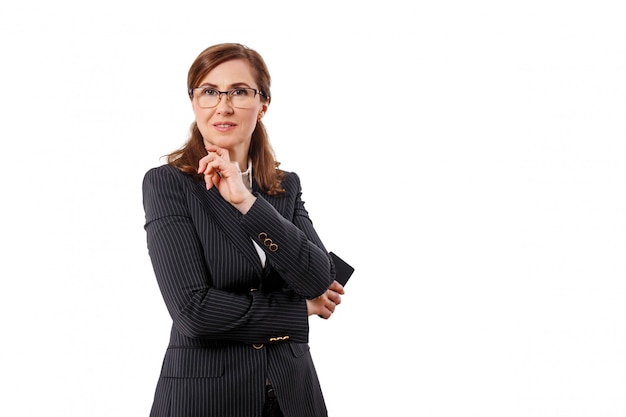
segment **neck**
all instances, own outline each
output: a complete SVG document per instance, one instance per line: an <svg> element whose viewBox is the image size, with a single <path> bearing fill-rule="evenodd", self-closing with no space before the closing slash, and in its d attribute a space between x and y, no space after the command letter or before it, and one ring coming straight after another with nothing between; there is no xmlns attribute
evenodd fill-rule
<svg viewBox="0 0 626 417"><path fill-rule="evenodd" d="M249 146L244 149L237 148L229 150L229 155L232 162L237 162L241 171L242 172L246 171L248 164L248 156Z"/></svg>

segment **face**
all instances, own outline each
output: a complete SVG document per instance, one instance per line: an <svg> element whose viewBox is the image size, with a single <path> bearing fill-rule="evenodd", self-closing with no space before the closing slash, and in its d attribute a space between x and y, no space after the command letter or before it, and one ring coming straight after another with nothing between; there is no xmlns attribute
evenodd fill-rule
<svg viewBox="0 0 626 417"><path fill-rule="evenodd" d="M192 105L197 125L203 137L205 145L211 144L230 150L231 160L247 161L247 157L252 134L256 126L257 120L263 116L268 106L262 101L262 97L257 94L252 107L244 109L233 107L226 95L222 95L216 107L210 108L200 108L196 99L192 99ZM253 77L251 68L248 62L243 60L232 60L223 63L216 67L203 78L197 86L208 86L224 92L236 87L246 87L258 89Z"/></svg>

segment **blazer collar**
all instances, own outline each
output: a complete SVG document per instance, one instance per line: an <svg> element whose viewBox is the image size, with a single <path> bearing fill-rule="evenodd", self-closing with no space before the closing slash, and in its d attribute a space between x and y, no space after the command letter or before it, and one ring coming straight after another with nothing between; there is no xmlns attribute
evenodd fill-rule
<svg viewBox="0 0 626 417"><path fill-rule="evenodd" d="M211 215L211 219L215 221L222 231L225 238L227 239L242 253L243 257L253 264L259 276L262 275L263 268L258 254L255 249L251 238L240 226L239 220L242 215L239 211L223 199L216 187L206 190L204 182L195 183L192 191L201 203L207 208Z"/></svg>

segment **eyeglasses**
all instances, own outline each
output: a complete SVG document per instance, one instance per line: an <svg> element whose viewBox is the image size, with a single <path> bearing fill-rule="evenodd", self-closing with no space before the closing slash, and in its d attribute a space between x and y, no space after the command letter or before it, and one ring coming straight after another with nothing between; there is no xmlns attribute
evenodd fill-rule
<svg viewBox="0 0 626 417"><path fill-rule="evenodd" d="M198 105L202 108L211 108L215 107L219 104L222 94L226 95L232 107L245 109L253 106L257 94L264 98L267 98L266 94L259 90L252 88L237 87L227 91L223 91L210 87L196 87L189 89L189 95L192 99L196 96Z"/></svg>

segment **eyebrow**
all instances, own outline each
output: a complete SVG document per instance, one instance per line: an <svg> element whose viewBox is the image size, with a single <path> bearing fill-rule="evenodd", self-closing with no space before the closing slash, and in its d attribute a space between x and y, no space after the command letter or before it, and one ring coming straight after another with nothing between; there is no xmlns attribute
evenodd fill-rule
<svg viewBox="0 0 626 417"><path fill-rule="evenodd" d="M238 82L230 85L228 88L229 89L241 87L254 88L244 82ZM218 89L218 86L214 84L210 83L204 83L198 86L199 87L209 87Z"/></svg>

